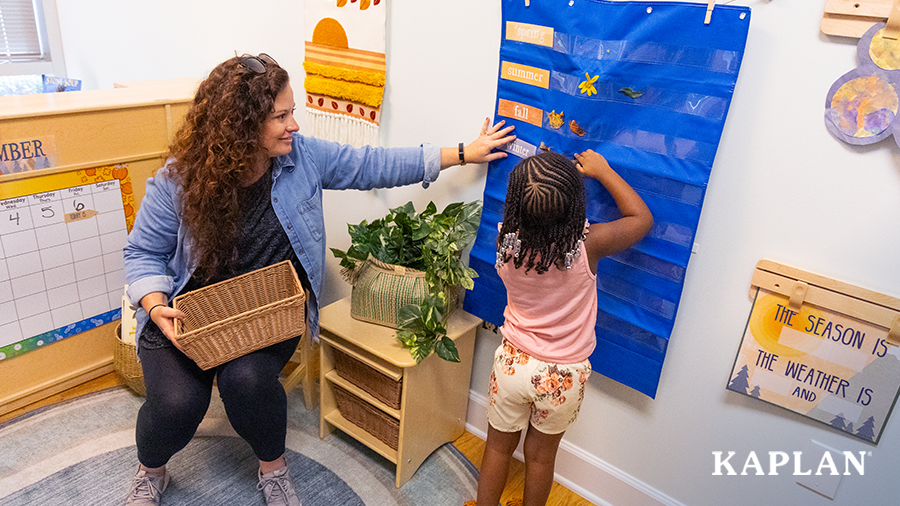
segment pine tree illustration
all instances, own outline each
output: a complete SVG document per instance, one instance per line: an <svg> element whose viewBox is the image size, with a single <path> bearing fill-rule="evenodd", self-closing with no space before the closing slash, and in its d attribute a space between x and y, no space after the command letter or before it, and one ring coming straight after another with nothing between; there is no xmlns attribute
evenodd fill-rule
<svg viewBox="0 0 900 506"><path fill-rule="evenodd" d="M842 413L839 413L830 423L832 427L837 428L835 429L845 430L845 419Z"/></svg>
<svg viewBox="0 0 900 506"><path fill-rule="evenodd" d="M748 372L748 368L745 364L740 371L736 374L733 380L729 383L728 389L738 392L742 393L747 394L747 390L749 386L748 379L749 374Z"/></svg>
<svg viewBox="0 0 900 506"><path fill-rule="evenodd" d="M874 442L875 440L874 428L875 422L873 416L870 416L859 428L856 432L856 435L860 437Z"/></svg>
<svg viewBox="0 0 900 506"><path fill-rule="evenodd" d="M848 423L844 430L847 432L852 434L853 432L853 424L852 422L848 422Z"/></svg>
<svg viewBox="0 0 900 506"><path fill-rule="evenodd" d="M757 385L753 387L753 388L749 395L756 398L760 398L760 387Z"/></svg>

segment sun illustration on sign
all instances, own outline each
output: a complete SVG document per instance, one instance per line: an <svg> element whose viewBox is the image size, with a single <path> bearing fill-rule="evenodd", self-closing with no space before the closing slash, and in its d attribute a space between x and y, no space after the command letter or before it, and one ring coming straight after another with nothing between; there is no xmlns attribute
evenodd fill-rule
<svg viewBox="0 0 900 506"><path fill-rule="evenodd" d="M804 333L804 328L811 317L815 320L821 317L821 312L808 304L803 304L799 313L790 316L786 314L789 301L787 297L774 294L766 294L759 297L751 314L748 326L753 337L763 350L769 353L773 353L782 357L797 357L807 353L811 350L799 350L779 343L783 328L788 327ZM821 340L819 336L810 333L809 337L817 337ZM786 325L790 321L790 326Z"/></svg>
<svg viewBox="0 0 900 506"><path fill-rule="evenodd" d="M825 123L830 133L840 140L852 145L865 145L877 142L893 134L895 142L900 143L900 124L897 120L900 101L900 39L891 39L884 36L885 23L876 23L861 37L857 47L857 57L859 66L838 79L830 88L826 98Z"/></svg>

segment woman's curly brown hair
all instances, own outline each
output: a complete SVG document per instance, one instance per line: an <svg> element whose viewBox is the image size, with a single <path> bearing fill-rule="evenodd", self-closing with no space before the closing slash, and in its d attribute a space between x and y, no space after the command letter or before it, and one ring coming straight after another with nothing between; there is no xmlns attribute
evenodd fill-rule
<svg viewBox="0 0 900 506"><path fill-rule="evenodd" d="M262 153L260 142L263 125L273 110L276 96L288 86L289 77L285 70L274 64L267 65L265 73L257 74L241 66L241 57L234 57L218 65L200 85L182 126L176 134L169 148L169 155L173 160L169 165L170 174L182 187L181 208L183 224L189 232L198 260L196 273L208 282L218 275L226 273L234 266L237 258L237 242L241 212L238 203L238 190L243 179Z"/></svg>

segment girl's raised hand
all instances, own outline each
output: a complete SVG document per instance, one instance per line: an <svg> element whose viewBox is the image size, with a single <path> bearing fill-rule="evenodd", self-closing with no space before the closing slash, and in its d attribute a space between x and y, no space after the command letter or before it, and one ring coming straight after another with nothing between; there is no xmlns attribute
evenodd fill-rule
<svg viewBox="0 0 900 506"><path fill-rule="evenodd" d="M576 166L583 175L596 179L600 179L606 173L613 170L604 157L590 149L584 152L575 154Z"/></svg>

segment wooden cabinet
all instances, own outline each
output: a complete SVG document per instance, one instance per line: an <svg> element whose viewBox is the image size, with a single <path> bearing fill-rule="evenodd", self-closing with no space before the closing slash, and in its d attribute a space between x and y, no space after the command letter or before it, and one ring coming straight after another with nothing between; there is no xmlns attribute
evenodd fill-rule
<svg viewBox="0 0 900 506"><path fill-rule="evenodd" d="M109 90L90 90L0 97L0 160L11 143L19 143L20 154L24 145L40 145L50 167L34 170L34 158L20 160L28 171L5 173L9 168L0 168L0 199L33 193L28 190L31 178L52 175L62 181L79 170L126 163L131 182L129 192L133 193L135 209L139 206L145 193L145 180L164 164L168 145L188 110L199 81L194 78L159 82L129 83L127 87ZM114 371L115 333L116 324L112 322L71 336L18 356L0 355L0 413L4 414ZM8 337L4 330L0 330L0 337ZM6 313L0 319L5 323Z"/></svg>
<svg viewBox="0 0 900 506"><path fill-rule="evenodd" d="M320 315L321 334L320 339L320 437L324 438L336 428L358 440L396 465L396 486L400 487L409 480L425 459L437 448L460 437L464 432L476 328L482 321L458 308L452 313L447 324L448 335L459 349L460 363L446 362L433 353L418 365L397 339L394 329L350 318L350 299L346 298L322 308ZM380 373L386 381L401 382L399 408L392 408L335 370L335 353L343 353ZM342 415L335 397L336 388L351 396L354 403L365 403L366 409L377 409L377 414L399 428L396 449Z"/></svg>

